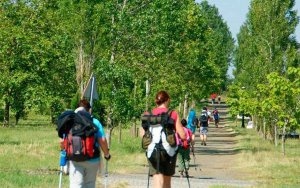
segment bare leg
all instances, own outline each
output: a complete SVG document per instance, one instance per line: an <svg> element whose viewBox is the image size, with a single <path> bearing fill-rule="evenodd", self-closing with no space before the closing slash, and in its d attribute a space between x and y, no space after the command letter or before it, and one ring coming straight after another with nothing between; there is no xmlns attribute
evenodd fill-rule
<svg viewBox="0 0 300 188"><path fill-rule="evenodd" d="M156 188L163 188L164 186L164 178L163 174L154 174L153 177L153 187Z"/></svg>
<svg viewBox="0 0 300 188"><path fill-rule="evenodd" d="M204 135L202 134L200 134L201 145L203 145L204 139Z"/></svg>
<svg viewBox="0 0 300 188"><path fill-rule="evenodd" d="M163 188L171 188L171 176L162 176L164 177Z"/></svg>

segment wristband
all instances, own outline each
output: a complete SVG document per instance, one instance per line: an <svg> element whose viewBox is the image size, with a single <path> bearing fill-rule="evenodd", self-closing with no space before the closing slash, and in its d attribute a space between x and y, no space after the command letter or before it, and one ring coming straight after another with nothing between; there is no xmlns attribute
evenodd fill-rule
<svg viewBox="0 0 300 188"><path fill-rule="evenodd" d="M103 157L107 160L108 160L112 157L111 156L110 154L106 155Z"/></svg>

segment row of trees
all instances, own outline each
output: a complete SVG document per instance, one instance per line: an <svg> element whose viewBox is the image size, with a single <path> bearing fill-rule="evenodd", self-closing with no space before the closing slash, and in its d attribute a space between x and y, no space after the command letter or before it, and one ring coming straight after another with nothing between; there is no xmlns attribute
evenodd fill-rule
<svg viewBox="0 0 300 188"><path fill-rule="evenodd" d="M151 105L156 91L163 89L168 91L171 95L173 107L179 107L185 98L190 102L193 100L197 101L225 87L227 80L226 75L233 49L233 40L226 24L214 6L210 6L206 1L198 4L191 0L164 0L146 1L142 0L130 1L125 0L113 1L47 0L3 0L0 4L0 71L0 94L5 113L5 124L9 121L9 112L13 113L17 121L26 115L28 111L34 110L51 115L53 122L61 111L67 108L72 108L81 95L89 77L92 73L96 75L100 100L95 102L94 112L101 114L102 121L106 121L106 115L110 115L113 121L125 123L140 115L145 109L147 104ZM149 97L145 94L145 80L150 81L151 89Z"/></svg>
<svg viewBox="0 0 300 188"><path fill-rule="evenodd" d="M295 38L295 29L299 19L297 12L293 9L295 2L294 0L280 0L268 1L252 0L246 22L242 26L238 35L238 43L235 53L235 82L230 89L230 102L233 114L240 112L251 114L257 130L265 139L272 139L277 146L277 139L279 132L282 133L283 153L284 151L284 143L286 133L294 130L298 127L300 120L300 90L299 86L300 82L300 71L299 46Z"/></svg>

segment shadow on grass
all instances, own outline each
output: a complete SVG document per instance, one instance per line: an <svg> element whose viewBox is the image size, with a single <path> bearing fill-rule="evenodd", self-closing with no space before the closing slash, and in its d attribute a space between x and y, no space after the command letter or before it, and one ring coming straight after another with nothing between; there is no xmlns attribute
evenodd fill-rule
<svg viewBox="0 0 300 188"><path fill-rule="evenodd" d="M224 133L220 134L210 133L212 134L208 133L208 138L211 137L234 137L238 135L235 133Z"/></svg>
<svg viewBox="0 0 300 188"><path fill-rule="evenodd" d="M204 150L205 149L199 149L195 148L195 154L204 155L234 155L240 152L242 150L237 148L231 149L233 148L225 149L213 149L209 148Z"/></svg>
<svg viewBox="0 0 300 188"><path fill-rule="evenodd" d="M211 139L209 140L215 142L213 143L217 143L220 144L218 143L232 144L236 144L239 142L235 140L215 140Z"/></svg>
<svg viewBox="0 0 300 188"><path fill-rule="evenodd" d="M0 145L20 145L20 141L0 141Z"/></svg>

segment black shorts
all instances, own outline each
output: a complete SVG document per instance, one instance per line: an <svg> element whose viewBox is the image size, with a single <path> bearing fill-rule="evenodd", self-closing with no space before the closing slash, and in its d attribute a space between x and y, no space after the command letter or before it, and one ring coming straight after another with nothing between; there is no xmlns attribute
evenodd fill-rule
<svg viewBox="0 0 300 188"><path fill-rule="evenodd" d="M169 157L167 161L163 162L161 162L160 161L159 166L157 170L157 165L156 163L152 163L148 158L148 162L150 170L150 174L151 176L155 174L162 174L166 176L173 176L175 173L176 163L177 155L176 153L173 157Z"/></svg>

